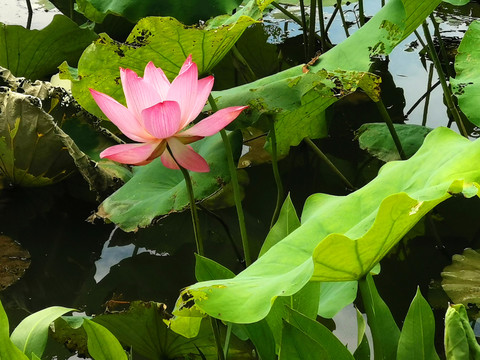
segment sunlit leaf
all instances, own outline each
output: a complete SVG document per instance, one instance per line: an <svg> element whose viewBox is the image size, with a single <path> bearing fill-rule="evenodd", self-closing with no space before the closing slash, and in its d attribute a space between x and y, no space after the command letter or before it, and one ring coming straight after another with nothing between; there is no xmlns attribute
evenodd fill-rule
<svg viewBox="0 0 480 360"><path fill-rule="evenodd" d="M119 225L124 231L130 231L150 225L153 219L158 216L167 214L173 211L183 210L189 203L188 195L182 173L177 170L172 170L164 167L159 158L147 165L135 167L133 178L100 205L98 215L108 219ZM210 166L210 173L191 173L195 196L197 200L202 200L217 191L222 185L231 181L223 143L221 136L217 135L203 139L192 144L193 148L206 159ZM241 138L238 133L230 133L230 140L237 155L241 144Z"/></svg>
<svg viewBox="0 0 480 360"><path fill-rule="evenodd" d="M480 21L473 21L470 25L461 42L458 51L455 61L455 68L456 76L451 81L454 93L458 99L458 103L462 111L473 124L480 126L480 118L478 110L478 98L480 95L480 73L478 70L480 66Z"/></svg>
<svg viewBox="0 0 480 360"><path fill-rule="evenodd" d="M397 360L438 360L439 358L436 352L434 343L435 333L435 322L432 310L429 304L423 297L419 289L418 290L411 304L404 322L400 336L398 345Z"/></svg>
<svg viewBox="0 0 480 360"><path fill-rule="evenodd" d="M28 360L29 358L18 349L13 343L10 339L9 334L9 322L7 316L3 307L2 303L0 301L0 359L9 359Z"/></svg>
<svg viewBox="0 0 480 360"><path fill-rule="evenodd" d="M48 26L41 30L30 30L18 25L10 25L0 24L0 37L2 40L0 43L0 66L7 68L17 77L26 77L32 79L42 79L50 76L57 72L57 68L63 61L67 61L74 66L84 49L93 41L98 37L93 31L86 29L80 29L79 26L67 17L62 15L56 15Z"/></svg>
<svg viewBox="0 0 480 360"><path fill-rule="evenodd" d="M41 357L45 349L47 343L49 327L52 322L67 312L73 311L76 309L54 306L39 311L22 320L22 321L11 334L11 339L14 344L26 354L29 356L33 353Z"/></svg>
<svg viewBox="0 0 480 360"><path fill-rule="evenodd" d="M470 304L480 304L480 252L470 249L466 249L461 255L459 254L454 255L452 259L452 264L444 268L442 272L442 287L450 298L454 303L467 305Z"/></svg>
<svg viewBox="0 0 480 360"><path fill-rule="evenodd" d="M100 38L85 50L78 63L78 72L73 72L65 63L60 67L61 77L72 80L72 91L75 98L83 107L100 118L105 118L90 94L89 87L107 94L124 103L124 96L119 79L119 67L133 69L139 76L143 76L144 68L149 61L153 61L157 67L161 67L167 76L171 80L177 76L181 66L188 55L192 54L193 61L197 64L200 74L208 74L211 70L226 54L247 27L256 21L244 15L232 24L220 24L214 28L189 27L182 24L172 17L148 17L140 20L124 43L120 43L112 39L106 34L101 34Z"/></svg>
<svg viewBox="0 0 480 360"><path fill-rule="evenodd" d="M357 295L358 284L357 281L346 281L342 282L321 282L320 289L320 299L318 307L318 315L319 315L325 318L332 318L341 310L346 306L352 303L355 299Z"/></svg>
<svg viewBox="0 0 480 360"><path fill-rule="evenodd" d="M453 360L476 359L480 358L480 346L477 342L474 332L470 325L467 313L463 304L459 304L457 305L450 305L445 316L445 348L446 358L449 360Z"/></svg>
<svg viewBox="0 0 480 360"><path fill-rule="evenodd" d="M87 342L88 350L93 359L98 360L127 360L127 355L119 342L112 333L103 326L87 319L84 319L83 326L87 334Z"/></svg>
<svg viewBox="0 0 480 360"><path fill-rule="evenodd" d="M380 123L371 123L362 125L358 131L358 137L360 148L367 151L372 155L385 162L396 160L400 160L399 154L386 124ZM425 137L431 130L431 129L418 125L410 124L394 124L394 128L397 133L407 158L411 157L421 146Z"/></svg>
<svg viewBox="0 0 480 360"><path fill-rule="evenodd" d="M271 248L252 265L232 279L209 281L195 284L184 290L176 305L176 310L187 316L189 312L200 310L227 321L246 323L258 321L269 313L272 301L277 297L294 295L310 280L325 281L349 281L359 279L366 275L413 226L431 209L454 194L460 194L468 198L477 195L480 178L480 141L472 142L446 128L437 128L430 133L419 151L409 160L386 163L373 181L348 196L335 196L323 194L312 195L306 202L302 215L301 226ZM182 298L195 299L195 306L190 302L188 308Z"/></svg>

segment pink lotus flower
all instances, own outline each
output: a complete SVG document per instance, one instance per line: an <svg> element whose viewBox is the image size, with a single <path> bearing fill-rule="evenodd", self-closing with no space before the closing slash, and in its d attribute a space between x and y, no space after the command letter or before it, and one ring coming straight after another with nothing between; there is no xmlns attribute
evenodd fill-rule
<svg viewBox="0 0 480 360"><path fill-rule="evenodd" d="M107 158L122 163L136 165L142 165L147 164L160 156L165 167L172 169L179 169L175 160L184 168L198 172L209 172L209 167L205 159L193 150L188 144L214 134L221 130L236 118L246 106L231 107L220 110L191 127L187 127L200 113L205 105L212 88L214 80L213 75L199 80L197 66L190 55L185 61L177 77L170 83L162 70L150 62L146 66L143 78L137 76L135 72L129 69L120 69L121 80L127 104L127 108L108 95L90 89L92 96L105 115L128 137L137 143L122 144L109 147L100 154L100 158ZM175 159L166 150L167 144Z"/></svg>

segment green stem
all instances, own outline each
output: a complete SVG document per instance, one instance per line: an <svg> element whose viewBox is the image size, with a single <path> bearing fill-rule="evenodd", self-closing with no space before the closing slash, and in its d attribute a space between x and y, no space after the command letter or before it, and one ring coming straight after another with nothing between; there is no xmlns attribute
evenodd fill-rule
<svg viewBox="0 0 480 360"><path fill-rule="evenodd" d="M359 0L359 10L360 26L363 26L365 23L364 9L363 0Z"/></svg>
<svg viewBox="0 0 480 360"><path fill-rule="evenodd" d="M199 255L204 256L204 249L203 242L201 237L200 224L196 205L195 200L191 178L188 171L179 164L173 155L171 150L167 144L167 149L181 171L184 177L189 198L191 214L197 252Z"/></svg>
<svg viewBox="0 0 480 360"><path fill-rule="evenodd" d="M246 82L252 82L258 79L257 78L257 77L248 63L241 53L239 51L235 45L231 48L231 49L233 57L238 62L240 69L239 69Z"/></svg>
<svg viewBox="0 0 480 360"><path fill-rule="evenodd" d="M427 91L419 98L417 100L410 108L405 114L405 117L408 117L415 109L434 89L440 85L440 81L437 81L435 84L431 85L429 91Z"/></svg>
<svg viewBox="0 0 480 360"><path fill-rule="evenodd" d="M305 62L309 62L308 55L308 50L307 45L308 47L307 27L306 16L305 11L304 0L300 0L301 19L302 25L302 32L304 48Z"/></svg>
<svg viewBox="0 0 480 360"><path fill-rule="evenodd" d="M214 318L210 317L210 320L213 333L217 350L217 355L219 360L225 360L224 350L223 349L221 343L219 328L218 320Z"/></svg>
<svg viewBox="0 0 480 360"><path fill-rule="evenodd" d="M277 197L276 206L272 218L270 228L272 228L276 221L279 215L284 198L284 192L283 185L279 171L278 166L277 145L275 128L274 121L272 122L270 133L269 131L272 147L272 166L274 177L277 187Z"/></svg>
<svg viewBox="0 0 480 360"><path fill-rule="evenodd" d="M28 16L27 20L26 29L30 30L31 26L32 19L33 15L33 9L30 0L26 0L27 7L28 11Z"/></svg>
<svg viewBox="0 0 480 360"><path fill-rule="evenodd" d="M233 323L229 322L227 324L227 329L225 338L224 351L224 356L226 360L228 358L228 354L230 342L232 330L232 324Z"/></svg>
<svg viewBox="0 0 480 360"><path fill-rule="evenodd" d="M380 99L379 101L375 102L376 105L382 117L382 118L386 123L394 142L398 152L401 159L403 160L407 159L403 149L399 138L397 134L392 121L384 105L382 100Z"/></svg>
<svg viewBox="0 0 480 360"><path fill-rule="evenodd" d="M304 140L309 147L323 160L326 164L344 183L349 189L354 189L354 187L349 181L340 171L330 160L321 150L321 149L316 146L310 138L306 137L305 136Z"/></svg>
<svg viewBox="0 0 480 360"><path fill-rule="evenodd" d="M346 21L342 8L341 2L343 1L341 0L337 0L337 8L339 9L341 18L345 33L347 38L349 37L348 27Z"/></svg>
<svg viewBox="0 0 480 360"><path fill-rule="evenodd" d="M444 64L446 69L446 72L449 79L455 75L451 73L451 68L448 59L448 57L444 42L441 36L439 26L434 17L433 14L430 14L430 18L432 22L434 29L435 37L436 35L439 44L440 50L440 52L444 60Z"/></svg>
<svg viewBox="0 0 480 360"><path fill-rule="evenodd" d="M422 25L428 46L428 52L434 64L438 74L442 87L444 94L444 96L448 109L453 117L461 134L463 136L468 138L468 134L462 120L459 112L453 101L453 96L450 88L447 82L446 77L442 69L440 61L434 47L433 41L429 30L426 21Z"/></svg>
<svg viewBox="0 0 480 360"><path fill-rule="evenodd" d="M321 40L322 52L326 52L328 50L327 43L327 33L325 29L325 25L323 11L323 0L318 0L318 12L319 20L320 32Z"/></svg>
<svg viewBox="0 0 480 360"><path fill-rule="evenodd" d="M247 267L252 263L251 259L248 239L244 215L240 190L237 173L237 167L234 161L233 154L230 142L225 130L222 129L220 132L224 144L229 168L234 195L234 199L236 207L243 249L244 253L245 263ZM212 95L210 93L209 98L209 103L212 109L215 113L218 109Z"/></svg>
<svg viewBox="0 0 480 360"><path fill-rule="evenodd" d="M422 126L426 126L428 110L430 98L430 94L432 90L433 69L434 67L432 63L430 63L428 76L427 87L427 97L426 95L424 106L422 120Z"/></svg>
<svg viewBox="0 0 480 360"><path fill-rule="evenodd" d="M338 6L335 6L334 10L326 26L325 31L327 34L339 10Z"/></svg>
<svg viewBox="0 0 480 360"><path fill-rule="evenodd" d="M315 47L315 33L316 35L315 27L316 23L315 19L316 11L316 0L310 0L310 11L309 16L310 14L309 23L309 36L308 41L309 39L308 48L308 53L310 58L314 57L316 52Z"/></svg>

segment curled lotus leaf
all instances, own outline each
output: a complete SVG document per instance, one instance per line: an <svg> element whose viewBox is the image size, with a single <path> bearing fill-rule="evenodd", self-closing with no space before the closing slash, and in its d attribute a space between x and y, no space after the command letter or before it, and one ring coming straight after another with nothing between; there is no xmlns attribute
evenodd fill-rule
<svg viewBox="0 0 480 360"><path fill-rule="evenodd" d="M274 245L253 264L234 278L230 279L199 282L185 289L178 300L174 314L178 316L197 316L202 312L226 321L245 323L258 321L267 315L276 297L294 295L309 281L346 281L357 280L366 275L425 214L437 205L456 194L469 198L477 195L480 181L480 141L470 141L446 128L437 128L428 135L419 151L407 161L392 161L383 166L375 179L362 188L347 196L316 194L307 199L301 218L301 225L282 240Z"/></svg>

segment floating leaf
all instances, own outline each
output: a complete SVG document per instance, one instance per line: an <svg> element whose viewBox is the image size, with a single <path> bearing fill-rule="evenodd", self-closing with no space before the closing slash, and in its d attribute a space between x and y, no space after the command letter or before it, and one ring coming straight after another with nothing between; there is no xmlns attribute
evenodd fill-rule
<svg viewBox="0 0 480 360"><path fill-rule="evenodd" d="M15 329L11 335L12 342L26 354L29 356L35 354L40 357L42 356L47 343L49 327L52 322L67 312L73 311L76 309L54 306L39 311L22 320L22 321Z"/></svg>
<svg viewBox="0 0 480 360"><path fill-rule="evenodd" d="M452 87L454 93L457 97L459 106L468 119L475 125L480 126L480 117L478 111L478 99L480 95L480 73L478 70L480 66L480 21L477 20L471 23L460 44L455 61L455 70L456 74L455 78L451 79Z"/></svg>
<svg viewBox="0 0 480 360"><path fill-rule="evenodd" d="M124 231L131 231L150 225L154 218L175 211L183 210L189 203L188 196L182 173L177 170L172 170L164 167L159 158L147 165L135 167L132 179L100 205L98 215L108 219L119 225ZM224 184L230 182L230 177L223 143L220 134L195 142L192 146L200 155L206 159L210 166L210 173L191 173L195 196L196 200L202 200L215 192ZM238 133L230 133L230 140L237 154L241 144L241 139Z"/></svg>
<svg viewBox="0 0 480 360"><path fill-rule="evenodd" d="M0 291L3 290L21 278L30 265L30 255L28 251L23 248L9 237L4 235L0 235Z"/></svg>
<svg viewBox="0 0 480 360"><path fill-rule="evenodd" d="M367 151L372 155L385 162L396 160L400 160L399 154L386 124L380 123L371 123L362 125L358 131L358 137L360 148ZM425 137L431 130L431 129L418 125L408 124L394 124L394 128L397 133L407 158L411 157L421 146Z"/></svg>
<svg viewBox="0 0 480 360"><path fill-rule="evenodd" d="M434 341L435 335L435 321L432 310L429 304L423 297L419 288L410 306L401 331L396 360L439 360L435 347Z"/></svg>
<svg viewBox="0 0 480 360"><path fill-rule="evenodd" d="M454 303L467 305L470 304L480 304L480 252L470 249L466 249L461 255L455 254L452 259L452 264L444 268L442 272L442 287Z"/></svg>
<svg viewBox="0 0 480 360"><path fill-rule="evenodd" d="M76 64L78 59L85 48L98 37L93 31L86 29L80 29L77 24L64 15L56 15L48 26L41 30L30 30L18 25L10 25L0 24L0 37L2 41L0 44L0 66L7 68L17 77L26 77L32 79L42 79L48 77L57 72L57 68L63 61L67 61L73 65Z"/></svg>
<svg viewBox="0 0 480 360"><path fill-rule="evenodd" d="M419 151L409 160L386 163L375 180L348 196L336 196L321 194L312 195L307 201L303 210L301 226L271 248L252 265L232 279L201 282L186 288L178 300L174 314L180 313L185 317L191 312L197 315L199 310L226 321L242 323L255 322L265 317L270 310L271 304L277 296L289 296L296 293L310 280L323 281L347 281L359 279L366 275L413 226L431 209L454 194L461 194L468 198L477 195L480 178L480 141L472 142L446 128L437 128L430 133ZM188 308L182 298L189 298Z"/></svg>

